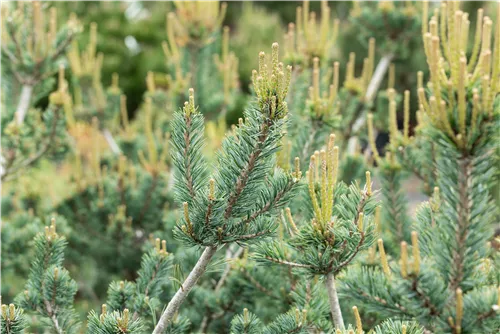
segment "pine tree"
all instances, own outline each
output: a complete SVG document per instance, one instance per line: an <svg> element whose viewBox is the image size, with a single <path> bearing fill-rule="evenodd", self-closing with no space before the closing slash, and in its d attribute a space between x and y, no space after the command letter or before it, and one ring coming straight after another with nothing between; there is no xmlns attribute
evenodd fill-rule
<svg viewBox="0 0 500 334"><path fill-rule="evenodd" d="M1 313L2 312L0 320L0 326L2 333L10 333L15 334L24 332L27 326L27 320L23 309L19 308L12 304L7 305L3 304Z"/></svg>
<svg viewBox="0 0 500 334"><path fill-rule="evenodd" d="M389 116L390 140L386 152L386 156L382 158L379 153L375 141L373 119L373 114L368 114L368 134L370 145L374 159L377 164L377 175L380 181L383 191L382 219L383 223L381 228L387 231L392 240L386 240L386 247L389 243L389 252L393 254L393 251L401 242L410 240L411 227L408 215L407 200L401 183L408 174L396 159L398 139L404 142L409 142L409 92L405 91L404 106L404 124L403 138L399 138L397 127L395 92L392 88L389 95Z"/></svg>
<svg viewBox="0 0 500 334"><path fill-rule="evenodd" d="M135 282L119 281L112 282L109 286L107 303L102 306L101 316L99 316L93 311L90 312L88 330L89 334L100 329L104 333L116 333L112 330L117 326L126 328L126 333L142 333L149 330L150 331L154 326L155 315L161 305L159 298L163 288L170 279L169 273L172 268L172 255L167 252L165 240L156 239L154 247L148 251L142 256L141 267L138 273L138 277ZM185 327L189 325L186 321L179 323L175 321L169 326L169 330L171 330L179 325Z"/></svg>
<svg viewBox="0 0 500 334"><path fill-rule="evenodd" d="M177 237L187 245L205 247L202 255L180 288L168 304L153 333L161 333L177 311L189 292L203 273L219 247L232 242L245 243L256 241L272 234L275 228L274 218L278 208L286 205L298 183L299 175L289 174L279 170L273 171L275 156L286 123L287 109L286 98L292 67L287 67L285 75L283 65L279 60L279 48L276 42L272 48L271 73L268 72L264 52L259 53L259 71L254 83L257 97L255 105L246 110L245 119L239 126L234 135L227 136L218 155L217 168L211 179L207 175L207 166L201 152L203 141L203 117L195 106L193 89L183 109L174 115L172 139L173 148L172 159L177 171L174 175L175 181L176 200L183 205L184 217L176 233ZM255 204L249 206L249 201L257 195Z"/></svg>
<svg viewBox="0 0 500 334"><path fill-rule="evenodd" d="M41 3L2 7L4 72L2 90L3 121L2 180L11 180L41 160L41 177L34 171L8 184L2 200L2 294L8 305L1 306L0 329L6 332L109 333L366 333L490 333L498 327L499 244L493 233L499 209L494 200L498 160L499 54L499 28L479 10L475 41L467 41L470 16L460 11L458 3L443 3L432 11L427 4L400 3L355 4L348 20L367 51L362 63L353 51L344 67L341 61L351 45L340 48L336 39L350 39L325 0L320 4L321 14L310 10L314 5L306 1L297 9L296 22L289 25L281 64L277 44L273 44L271 57L259 54L259 69L252 73L251 98L242 117L233 125L225 114L240 110L245 99L237 78L238 58L231 51L230 30L222 25L227 4L186 2L168 5L166 42L155 50L166 55L166 73L160 73L153 59L148 59L147 89L138 110L127 110L127 98L121 90L135 82L112 74L106 63L108 46L94 23L89 24L88 40L73 39L80 30L74 15L60 32L61 42L51 38L57 13ZM15 73L38 78L22 125L14 116L24 84ZM406 179L413 176L421 180L423 193L431 196L410 219ZM424 87L425 72L417 73L417 100L401 89L413 84L413 79L400 83L419 58L429 60L430 78ZM38 54L40 74L23 62ZM389 142L382 152L377 132L389 132ZM416 37L422 28L424 36L424 52L413 52L419 44ZM35 24L50 32L47 38L31 33ZM414 104L418 106L416 127L413 133L410 121ZM402 110L402 130L398 130L398 108ZM255 18L252 27L257 30L263 18ZM100 32L114 22L99 22ZM22 65L10 61L23 53ZM64 48L55 59L50 58L58 47ZM43 98L53 91L45 110ZM58 69L57 89L52 87ZM43 229L53 215L56 221ZM183 109L173 111L186 99ZM155 11L162 6L146 6Z"/></svg>
<svg viewBox="0 0 500 334"><path fill-rule="evenodd" d="M370 172L366 174L366 187L362 190L355 183L349 187L342 183L337 184L338 170L338 147L334 145L335 136L331 135L326 149L311 157L309 169L306 173L306 178L308 183L310 215L305 217L306 222L298 229L289 213L288 219L294 231L291 239L285 243L277 242L260 244L254 255L261 262L272 262L300 269L311 275L319 275L324 278L328 294L332 317L337 328L344 329L344 325L336 290L335 277L354 259L358 252L368 248L374 242L374 226L371 222L374 208L371 185Z"/></svg>
<svg viewBox="0 0 500 334"><path fill-rule="evenodd" d="M285 148L281 164L283 168L290 165L291 157L298 156L301 160L308 159L311 154L318 150L331 132L336 132L341 153L345 155L340 159L342 165L340 178L348 183L362 178L369 164L359 153L365 137L363 133L366 125L366 116L370 110L376 109L378 130L386 126L379 120L384 119L387 95L380 87L386 73L389 72L389 89L394 85L394 67L391 63L394 53L389 51L383 36L376 36L381 39L382 47L380 51L382 57L376 67L376 39L365 33L363 43L367 45L367 55L364 59L360 75L356 75L356 54L351 51L346 67L345 80L340 79L340 62L334 60L332 49L337 38L339 21L334 19L332 26L329 22L330 9L325 1L321 4L321 23L316 26L316 12L309 12L309 4L306 0L302 6L297 8L297 19L295 24L290 22L286 36L285 60L295 66L293 75L289 106L292 113L288 136L284 143ZM390 15L401 16L399 11Z"/></svg>
<svg viewBox="0 0 500 334"><path fill-rule="evenodd" d="M379 248L381 252L382 272L376 268L357 268L348 273L342 293L355 299L365 308L382 316L414 317L429 330L454 333L493 332L498 326L498 282L483 279L498 269L483 264L492 262L494 255L488 244L492 237L492 225L498 215L498 207L490 201L491 179L496 172L497 158L492 145L499 139L493 130L498 124L498 85L500 48L499 44L500 24L496 25L493 53L491 49L491 33L493 22L487 17L479 21L472 55L467 58L468 14L460 11L458 3L442 3L424 29L424 42L431 75L427 88L419 87L420 119L418 137L421 141L434 144L435 188L433 197L418 209L411 239L412 262L409 258L407 241L401 241L400 261L390 263L384 253L383 241L379 239ZM400 152L412 148L412 143L400 135L395 128L393 138Z"/></svg>
<svg viewBox="0 0 500 334"><path fill-rule="evenodd" d="M315 330L308 323L308 313L305 309L301 313L299 308L279 316L274 322L265 327L259 319L245 308L242 315L238 315L234 317L231 323L231 334L250 333L265 333L269 334L274 333L309 333ZM369 332L384 334L424 334L424 329L415 322L398 321L387 320ZM343 330L337 328L334 334L362 334L364 333L360 316L357 308L355 305L352 309L356 320L356 326L349 325L347 329Z"/></svg>
<svg viewBox="0 0 500 334"><path fill-rule="evenodd" d="M102 312L99 316L93 311L91 311L88 317L88 326L87 333L112 334L128 333L133 334L144 333L144 328L140 320L138 319L132 319L129 311L127 308L122 312L116 311L112 312L108 312L104 304L103 307Z"/></svg>
<svg viewBox="0 0 500 334"><path fill-rule="evenodd" d="M225 26L221 29L227 8L227 3L216 1L208 2L187 1L175 3L176 10L167 14L167 40L162 44L168 69L167 84L176 83L170 91L175 100L174 108L182 101L178 98L184 98L188 87L195 89L201 108L201 112L208 117L214 118L223 116L234 107L238 96L238 60L233 52L229 52L229 27ZM215 77L220 79L208 83L206 79ZM148 91L152 88L148 82Z"/></svg>
<svg viewBox="0 0 500 334"><path fill-rule="evenodd" d="M34 240L35 253L25 291L17 296L16 303L26 310L33 311L42 319L43 323L55 333L76 333L79 325L77 319L73 306L74 295L77 293L77 284L70 276L68 271L62 266L64 259L64 250L67 243L65 238L57 234L56 230L55 219L52 219L50 227L45 227L45 233L39 233Z"/></svg>
<svg viewBox="0 0 500 334"><path fill-rule="evenodd" d="M61 61L70 44L80 30L77 20L73 17L62 27L58 27L56 8L44 9L39 1L31 4L19 2L16 8L13 3L2 7L2 76L9 79L3 80L2 87L3 92L2 133L3 141L1 175L2 182L14 178L25 169L33 165L49 153L54 157L60 156L66 150L64 122L67 103L67 84L64 80L64 71ZM41 98L46 97L53 89L54 80L50 77L59 70L59 89L51 94L48 107L42 115L36 104Z"/></svg>

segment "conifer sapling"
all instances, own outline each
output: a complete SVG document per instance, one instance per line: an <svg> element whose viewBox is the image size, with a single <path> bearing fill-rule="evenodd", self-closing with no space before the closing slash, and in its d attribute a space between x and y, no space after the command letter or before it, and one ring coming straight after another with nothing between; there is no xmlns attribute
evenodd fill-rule
<svg viewBox="0 0 500 334"><path fill-rule="evenodd" d="M350 264L359 252L370 247L374 240L375 230L372 221L372 214L375 207L373 196L370 173L366 173L366 187L362 190L355 184L348 187L342 182L337 183L338 169L338 147L334 145L335 136L331 134L326 149L311 156L309 169L306 173L309 193L309 203L312 213L312 218L298 229L289 214L288 219L294 231L294 235L287 243L279 242L263 243L259 244L254 256L259 262L276 263L300 269L312 275L320 275L324 278L328 294L332 318L337 328L344 329L344 324L336 289L335 276L343 269Z"/></svg>
<svg viewBox="0 0 500 334"><path fill-rule="evenodd" d="M288 173L275 168L275 158L287 119L288 108L285 101L290 80L291 66L286 69L279 61L279 46L275 42L272 47L271 68L269 72L264 52L259 53L259 71L254 73L254 86L256 94L256 103L245 111L245 119L233 133L225 137L218 155L215 171L210 179L208 175L208 167L202 155L204 124L203 116L195 106L194 91L190 89L189 100L180 111L176 112L172 125L172 157L175 168L175 188L177 201L182 203L184 216L176 233L177 237L186 244L205 248L195 266L165 309L153 333L161 333L177 311L189 292L203 273L219 247L234 242L243 244L260 240L272 234L275 228L276 209L286 205L298 184L300 177L297 173Z"/></svg>

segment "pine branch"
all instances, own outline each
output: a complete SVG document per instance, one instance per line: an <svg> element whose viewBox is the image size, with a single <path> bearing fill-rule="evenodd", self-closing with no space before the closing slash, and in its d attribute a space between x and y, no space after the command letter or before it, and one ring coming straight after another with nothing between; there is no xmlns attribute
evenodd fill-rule
<svg viewBox="0 0 500 334"><path fill-rule="evenodd" d="M273 218L264 216L274 207L286 204L285 196L290 187L281 190L276 184L272 184L270 193L274 195L270 203L266 201L260 209L240 201L245 200L249 201L253 191L263 189L273 167L274 158L285 126L284 118L288 111L284 101L289 82L283 72L283 65L278 63L278 43L272 45L273 72L279 73L279 77L272 78L262 70L258 82L259 87L257 97L259 108L247 110L245 123L241 122L234 135L225 136L219 156L217 170L210 182L198 182L204 177L205 165L201 154L203 117L197 111L194 104L194 92L190 89L190 97L182 111L177 113L172 138L174 149L173 159L179 173L176 178L176 194L183 202L184 215L183 222L176 236L190 244L207 245L197 263L177 292L167 306L154 330L154 334L162 333L190 291L205 271L219 245L223 245L233 241L247 242L267 236L273 229ZM248 213L254 220L254 224L237 224L233 219L238 204L238 210ZM191 116L197 119L197 125L192 127L198 132L197 136L189 134L191 126L190 122ZM260 53L260 68L264 68L265 53ZM241 218L243 212L236 212ZM291 74L291 66L286 70ZM258 80L255 71L254 79Z"/></svg>
<svg viewBox="0 0 500 334"><path fill-rule="evenodd" d="M190 143L190 135L189 130L185 132L184 137L184 146L185 144L183 155L184 155L186 174L187 187L190 194L192 198L194 198L196 194L194 189L192 175L192 168L189 155ZM186 127L188 130L191 126L191 119L189 116L185 117Z"/></svg>
<svg viewBox="0 0 500 334"><path fill-rule="evenodd" d="M237 237L237 240L243 241L251 239L254 239L260 236L266 235L270 233L272 231L267 230L263 230L252 234L241 235ZM230 237L230 235L227 235L227 237ZM226 240L228 240L227 238Z"/></svg>
<svg viewBox="0 0 500 334"><path fill-rule="evenodd" d="M11 159L9 159L8 164L3 171L1 178L2 181L7 180L9 176L14 175L18 173L23 169L28 167L35 163L51 148L55 141L55 137L57 133L57 126L60 119L60 106L56 106L54 109L54 117L53 115L50 131L47 138L39 150L33 155L25 160L21 161L20 163L14 164L15 156Z"/></svg>
<svg viewBox="0 0 500 334"><path fill-rule="evenodd" d="M13 334L24 333L28 326L28 321L23 309L17 307L13 304L7 305L3 304L2 306L0 320L0 332L9 334Z"/></svg>
<svg viewBox="0 0 500 334"><path fill-rule="evenodd" d="M279 203L285 198L285 196L293 190L296 184L297 186L298 180L292 177L286 177L286 182L270 199L267 199L262 203L260 208L250 215L247 219L243 220L240 224L245 225L250 223L254 221L258 217L272 210L277 208Z"/></svg>
<svg viewBox="0 0 500 334"><path fill-rule="evenodd" d="M310 265L299 263L292 262L279 259L270 257L265 257L266 260L279 264L285 265L290 267L303 268L312 268L312 266Z"/></svg>
<svg viewBox="0 0 500 334"><path fill-rule="evenodd" d="M453 293L460 286L464 278L463 265L466 248L465 241L467 237L469 226L469 219L471 211L472 202L472 198L470 198L469 188L471 187L471 162L469 157L462 157L458 163L459 167L458 176L458 191L459 191L457 207L458 215L457 227L455 236L456 242L456 247L454 250L452 266L452 276L450 279L450 289Z"/></svg>
<svg viewBox="0 0 500 334"><path fill-rule="evenodd" d="M171 125L173 130L171 134L172 152L172 157L174 168L174 187L177 200L182 203L186 201L189 205L196 196L198 191L207 184L206 177L206 164L202 153L204 134L204 116L195 108L194 101L194 91L190 89L190 102L186 104L183 110L174 113L174 117Z"/></svg>
<svg viewBox="0 0 500 334"><path fill-rule="evenodd" d="M398 320L388 319L378 326L373 330L374 334L400 333L413 334L432 334L425 330L417 322L403 321Z"/></svg>
<svg viewBox="0 0 500 334"><path fill-rule="evenodd" d="M238 315L233 318L231 322L231 333L248 334L257 334L262 333L262 324L260 320L255 315L251 313L245 308L242 315Z"/></svg>
<svg viewBox="0 0 500 334"><path fill-rule="evenodd" d="M404 192L402 184L403 174L401 167L394 162L387 159L380 159L379 168L379 173L378 173L382 187L383 203L382 207L383 217L383 226L388 228L390 232L390 236L392 243L389 245L391 250L402 241L409 241L410 229L410 222L407 216L407 198Z"/></svg>
<svg viewBox="0 0 500 334"><path fill-rule="evenodd" d="M267 326L262 332L266 334L293 333L307 333L309 328L308 329L307 313L304 309L301 313L299 309L295 309L288 312L284 314L279 315L272 323Z"/></svg>
<svg viewBox="0 0 500 334"><path fill-rule="evenodd" d="M382 271L377 268L361 266L363 267L353 267L349 269L343 278L340 288L340 293L341 297L354 299L357 306L379 315L380 318L397 317L414 317L413 311L400 304L404 300L401 289L395 290L391 289L391 282Z"/></svg>
<svg viewBox="0 0 500 334"><path fill-rule="evenodd" d="M22 294L18 295L17 299L22 307L35 311L50 321L52 329L58 334L62 334L71 330L78 325L73 309L73 304L74 296L77 291L77 284L70 276L67 270L61 268L64 258L64 250L66 246L66 240L57 234L55 228L55 220L53 219L50 227L46 227L45 234L39 233L35 238L34 243L37 251L31 267L31 272L28 280L26 284L26 291Z"/></svg>
<svg viewBox="0 0 500 334"><path fill-rule="evenodd" d="M356 256L360 250L361 246L365 245L364 244L365 238L365 233L361 231L361 236L355 249L349 256L347 259L337 265L336 264L336 268L333 273L335 275L339 273L342 269L349 265Z"/></svg>
<svg viewBox="0 0 500 334"><path fill-rule="evenodd" d="M87 334L113 334L117 333L140 334L145 333L146 329L141 319L140 318L136 319L131 318L128 308L121 311L108 312L104 304L102 312L99 316L94 310L89 312L87 324Z"/></svg>
<svg viewBox="0 0 500 334"><path fill-rule="evenodd" d="M247 162L245 166L241 171L239 176L237 177L234 188L232 192L229 196L226 208L224 212L224 218L227 219L232 216L233 207L247 184L248 179L254 168L259 157L262 152L262 147L267 138L270 124L269 120L267 120L266 123L262 124L258 139L254 146L254 147L249 156Z"/></svg>
<svg viewBox="0 0 500 334"><path fill-rule="evenodd" d="M141 262L141 268L138 273L138 278L135 285L136 289L134 297L133 306L134 313L132 318L135 319L141 316L143 317L154 311L156 304L151 300L158 299L162 291L162 287L168 280L167 274L172 265L172 256L167 252L165 240L155 239L155 248L143 255ZM146 305L145 312L144 311L144 304Z"/></svg>

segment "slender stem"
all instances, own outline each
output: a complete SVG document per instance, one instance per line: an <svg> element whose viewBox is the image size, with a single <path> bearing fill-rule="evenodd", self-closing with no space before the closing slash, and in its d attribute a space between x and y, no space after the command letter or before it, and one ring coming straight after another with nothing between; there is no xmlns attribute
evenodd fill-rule
<svg viewBox="0 0 500 334"><path fill-rule="evenodd" d="M217 250L217 247L213 246L207 246L194 267L182 285L170 301L160 318L152 334L159 334L164 333L169 321L171 321L174 316L189 293L196 284L198 280L204 273L209 263Z"/></svg>
<svg viewBox="0 0 500 334"><path fill-rule="evenodd" d="M372 101L373 98L379 88L382 81L385 75L394 56L392 53L390 53L383 56L378 63L374 73L370 82L367 88L365 96L365 100L368 102Z"/></svg>
<svg viewBox="0 0 500 334"><path fill-rule="evenodd" d="M328 294L331 313L332 318L337 329L345 330L345 328L339 302L337 293L335 285L335 281L333 273L329 272L326 277L326 282L325 282Z"/></svg>
<svg viewBox="0 0 500 334"><path fill-rule="evenodd" d="M202 320L200 327L200 333L206 333L206 331L209 325L209 316L205 315Z"/></svg>
<svg viewBox="0 0 500 334"><path fill-rule="evenodd" d="M370 82L366 90L365 97L365 103L368 103L372 101L382 82L385 75L394 56L392 53L390 53L383 56L378 63L374 73ZM365 123L366 116L364 113L354 122L351 133L354 134L358 132ZM356 146L356 142L357 138L354 136L348 139L348 153L350 154L354 153ZM375 139L377 135L375 132Z"/></svg>
<svg viewBox="0 0 500 334"><path fill-rule="evenodd" d="M273 257L267 257L266 255L265 259L272 262L280 264L285 265L292 267L303 268L309 268L313 267L311 265L298 263L287 261L279 259L271 258Z"/></svg>
<svg viewBox="0 0 500 334"><path fill-rule="evenodd" d="M191 128L192 120L191 115L189 116L185 114L186 127L186 131L184 133L184 150L183 154L185 167L186 170L185 175L186 180L188 189L192 199L196 196L194 185L193 187L193 179L191 171L192 169L192 157L189 155L190 145L192 139Z"/></svg>
<svg viewBox="0 0 500 334"><path fill-rule="evenodd" d="M119 146L115 140L109 129L104 129L103 131L103 135L110 148L115 155L117 155L121 154L121 150Z"/></svg>
<svg viewBox="0 0 500 334"><path fill-rule="evenodd" d="M26 84L25 83L22 87L21 94L18 103L16 111L16 116L15 116L18 124L22 124L30 105L31 98L33 91L33 86Z"/></svg>
<svg viewBox="0 0 500 334"><path fill-rule="evenodd" d="M53 298L52 303L48 300L44 300L46 311L50 317L51 320L53 324L55 330L57 334L62 334L64 333L58 321L55 309L56 309L55 305L55 298L56 292L54 288L53 294ZM44 282L41 283L44 284Z"/></svg>
<svg viewBox="0 0 500 334"><path fill-rule="evenodd" d="M57 334L62 334L64 333L62 329L61 329L59 324L58 321L57 317L54 315L52 315L51 318L51 320L54 326L55 331L56 329Z"/></svg>
<svg viewBox="0 0 500 334"><path fill-rule="evenodd" d="M361 237L356 247L349 257L344 261L340 263L335 271L335 273L337 273L350 263L358 253L360 249L364 242L365 236L364 232L361 232ZM356 220L356 226L357 224L357 218Z"/></svg>
<svg viewBox="0 0 500 334"><path fill-rule="evenodd" d="M428 309L430 313L428 314L432 317L435 317L440 315L440 311L438 309L432 302L432 301L429 296L427 296L424 292L419 289L418 281L418 277L414 276L412 283L412 291L414 291L415 292L417 297L421 299L423 302L422 306Z"/></svg>

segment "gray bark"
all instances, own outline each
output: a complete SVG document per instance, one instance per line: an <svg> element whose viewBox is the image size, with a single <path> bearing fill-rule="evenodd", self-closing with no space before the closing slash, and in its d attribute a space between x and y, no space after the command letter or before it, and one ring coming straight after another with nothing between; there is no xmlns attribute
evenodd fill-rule
<svg viewBox="0 0 500 334"><path fill-rule="evenodd" d="M33 86L24 84L22 87L21 93L17 107L15 116L16 118L17 124L22 124L29 108L30 106L31 97L33 92Z"/></svg>
<svg viewBox="0 0 500 334"><path fill-rule="evenodd" d="M216 252L217 248L213 246L207 246L203 252L198 261L182 285L170 301L158 322L152 334L163 334L170 320L171 321L190 291L196 284L198 280L204 273L213 256Z"/></svg>
<svg viewBox="0 0 500 334"><path fill-rule="evenodd" d="M367 102L372 101L375 95L379 88L381 83L387 72L390 64L393 58L394 58L393 54L385 54L380 60L377 66L370 82L367 88L365 95L365 101ZM353 125L351 133L356 134L365 123L365 115L363 115L357 119ZM348 141L347 150L349 154L353 154L355 151L357 140L357 136L352 136Z"/></svg>
<svg viewBox="0 0 500 334"><path fill-rule="evenodd" d="M121 154L121 151L112 134L111 133L108 129L104 129L103 131L103 135L105 138L110 148L115 155L117 155Z"/></svg>
<svg viewBox="0 0 500 334"><path fill-rule="evenodd" d="M327 290L331 313L332 318L334 322L336 328L344 330L345 328L342 315L335 284L335 279L333 273L328 273L327 277L325 282Z"/></svg>

